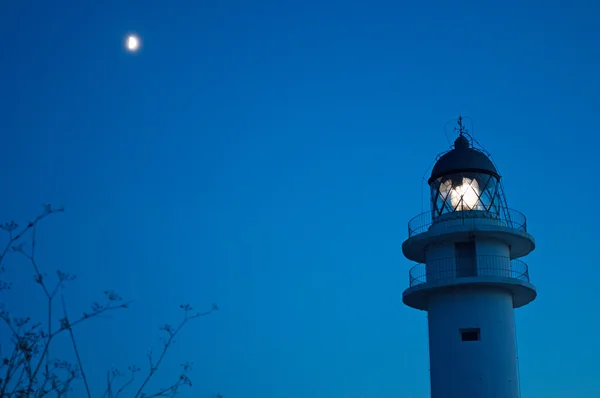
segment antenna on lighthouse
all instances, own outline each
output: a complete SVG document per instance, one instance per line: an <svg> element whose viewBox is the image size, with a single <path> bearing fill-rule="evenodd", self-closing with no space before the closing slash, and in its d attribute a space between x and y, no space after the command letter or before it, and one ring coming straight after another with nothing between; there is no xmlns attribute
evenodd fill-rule
<svg viewBox="0 0 600 398"><path fill-rule="evenodd" d="M457 121L458 123L458 128L454 127L456 128L454 130L458 132L460 136L463 136L464 134L468 134L468 131L463 123L463 119L461 115L460 114Z"/></svg>

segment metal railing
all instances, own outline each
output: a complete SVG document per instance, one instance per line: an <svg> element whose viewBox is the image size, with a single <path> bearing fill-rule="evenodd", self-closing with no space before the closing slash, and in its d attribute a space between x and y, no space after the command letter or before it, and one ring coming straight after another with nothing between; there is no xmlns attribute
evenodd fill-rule
<svg viewBox="0 0 600 398"><path fill-rule="evenodd" d="M499 213L494 213L486 211L474 210L466 210L443 214L434 218L432 210L419 214L408 222L408 238L421 233L427 232L432 225L443 227L448 226L464 225L475 222L477 220L485 220L487 225L491 223L515 229L523 232L527 232L527 221L524 214L514 209L502 208Z"/></svg>
<svg viewBox="0 0 600 398"><path fill-rule="evenodd" d="M409 286L411 287L422 284L447 281L467 277L487 276L508 278L521 280L529 282L529 274L527 264L520 260L511 260L508 256L490 255L479 255L471 257L452 257L429 260L426 264L420 263L412 267L409 272Z"/></svg>

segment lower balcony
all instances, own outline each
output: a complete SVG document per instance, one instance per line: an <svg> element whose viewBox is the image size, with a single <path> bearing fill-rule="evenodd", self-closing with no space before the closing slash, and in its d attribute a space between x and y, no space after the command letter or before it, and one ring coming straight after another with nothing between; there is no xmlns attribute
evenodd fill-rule
<svg viewBox="0 0 600 398"><path fill-rule="evenodd" d="M421 284L432 283L449 282L453 280L462 278L485 277L497 277L521 280L526 282L530 282L527 264L520 260L512 260L508 257L495 255L479 255L474 257L453 257L430 260L425 264L419 263L412 267L409 272L409 286L413 287Z"/></svg>
<svg viewBox="0 0 600 398"><path fill-rule="evenodd" d="M409 275L409 287L404 291L402 300L407 306L417 309L427 311L430 297L441 291L448 289L457 289L490 288L507 290L512 293L514 308L519 308L535 300L537 293L534 285L530 283L527 265L522 260L511 259L507 256L491 255L480 255L468 257L455 257L436 259L431 259L425 264L420 263L411 268Z"/></svg>

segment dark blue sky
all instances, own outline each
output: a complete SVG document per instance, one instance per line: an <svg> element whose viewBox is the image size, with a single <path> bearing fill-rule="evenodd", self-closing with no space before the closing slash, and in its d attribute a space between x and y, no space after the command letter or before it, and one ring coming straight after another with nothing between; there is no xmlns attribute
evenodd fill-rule
<svg viewBox="0 0 600 398"><path fill-rule="evenodd" d="M597 203L600 191L595 177L598 159L600 94L600 9L594 1L481 2L237 1L5 1L0 8L0 112L2 189L0 219L28 220L46 202L66 205L67 212L48 221L40 230L39 261L49 271L59 267L79 276L66 292L72 313L82 311L108 287L137 302L130 310L84 324L77 332L94 391L102 390L105 370L111 366L146 365L145 352L157 338L159 324L178 320L180 303L190 302L202 309L216 301L222 310L189 326L182 334L157 382L165 385L183 360L194 361L194 388L181 396L208 397L220 390L226 397L265 398L368 398L427 397L429 392L426 314L403 306L401 298L411 264L401 256L401 243L407 236L406 222L421 211L421 178L438 153L449 148L443 125L460 112L474 119L474 135L493 155L502 175L509 205L525 213L539 248L525 260L540 294L536 302L516 312L523 397L558 398L600 396L598 321ZM9 305L25 314L44 316L29 270L10 269L17 283ZM135 55L122 49L126 33L138 32L144 47Z"/></svg>

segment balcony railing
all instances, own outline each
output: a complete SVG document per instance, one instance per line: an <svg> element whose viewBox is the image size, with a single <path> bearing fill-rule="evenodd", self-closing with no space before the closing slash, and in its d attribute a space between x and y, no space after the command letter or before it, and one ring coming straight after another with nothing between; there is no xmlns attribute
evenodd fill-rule
<svg viewBox="0 0 600 398"><path fill-rule="evenodd" d="M498 213L492 213L485 211L471 210L457 211L449 213L433 218L433 212L429 211L419 214L408 222L408 234L409 238L421 233L427 232L432 225L442 228L447 227L453 227L457 225L465 225L473 223L479 220L485 222L485 224L503 226L525 232L527 231L527 221L524 214L516 210L504 208Z"/></svg>
<svg viewBox="0 0 600 398"><path fill-rule="evenodd" d="M522 260L510 260L508 256L488 255L479 255L472 257L453 257L430 260L425 264L419 263L412 267L409 272L409 283L410 287L426 283L441 282L467 277L487 276L490 277L501 277L521 280L529 282L528 266Z"/></svg>

